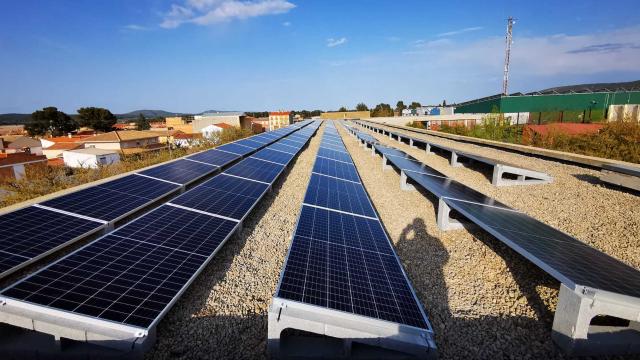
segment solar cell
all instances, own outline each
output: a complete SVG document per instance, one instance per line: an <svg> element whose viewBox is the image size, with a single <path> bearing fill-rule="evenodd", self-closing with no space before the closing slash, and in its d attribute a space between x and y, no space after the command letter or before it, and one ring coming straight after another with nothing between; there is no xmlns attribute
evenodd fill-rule
<svg viewBox="0 0 640 360"><path fill-rule="evenodd" d="M354 165L323 158L318 157L314 163L313 172L347 180L356 182L360 182L356 169Z"/></svg>
<svg viewBox="0 0 640 360"><path fill-rule="evenodd" d="M220 167L223 167L236 160L240 158L240 156L232 153L212 149L192 155L191 155L186 158L202 162Z"/></svg>
<svg viewBox="0 0 640 360"><path fill-rule="evenodd" d="M350 213L358 214L372 217L376 216L366 192L361 184L320 175L316 174L312 174L307 191L305 196L304 203L338 210Z"/></svg>
<svg viewBox="0 0 640 360"><path fill-rule="evenodd" d="M226 171L225 173L244 178L258 181L266 183L272 183L284 169L285 166L253 158L246 158Z"/></svg>
<svg viewBox="0 0 640 360"><path fill-rule="evenodd" d="M171 203L190 208L235 219L242 220L253 207L261 196L267 191L269 185L257 182L229 176L223 173L204 183L200 186L185 193L171 201Z"/></svg>
<svg viewBox="0 0 640 360"><path fill-rule="evenodd" d="M266 160L273 162L284 165L287 165L293 159L294 155L292 154L274 150L268 147L259 151L250 157Z"/></svg>
<svg viewBox="0 0 640 360"><path fill-rule="evenodd" d="M163 181L152 179L134 174L132 174L113 180L96 185L99 188L108 189L122 193L146 198L151 200L155 199L180 188L180 186Z"/></svg>
<svg viewBox="0 0 640 360"><path fill-rule="evenodd" d="M0 270L0 276L5 276L19 267L46 255L54 250L104 227L103 223L88 220L65 214L44 209L35 206L31 206L19 210L4 214L0 218Z"/></svg>
<svg viewBox="0 0 640 360"><path fill-rule="evenodd" d="M277 295L282 298L351 313L409 325L424 329L428 328L425 318L399 265L379 221L310 207L303 206L298 225L284 269ZM379 247L384 252L374 251Z"/></svg>
<svg viewBox="0 0 640 360"><path fill-rule="evenodd" d="M219 169L218 167L187 160L183 159L180 159L140 172L140 174L184 185L188 184L202 177L212 173Z"/></svg>
<svg viewBox="0 0 640 360"><path fill-rule="evenodd" d="M248 154L254 151L256 149L249 147L245 146L234 143L230 143L217 147L216 149L233 153L239 155L243 156Z"/></svg>

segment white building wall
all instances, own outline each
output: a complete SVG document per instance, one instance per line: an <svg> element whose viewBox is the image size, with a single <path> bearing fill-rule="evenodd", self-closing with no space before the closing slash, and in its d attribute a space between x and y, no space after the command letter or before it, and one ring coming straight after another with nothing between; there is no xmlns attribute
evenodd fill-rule
<svg viewBox="0 0 640 360"><path fill-rule="evenodd" d="M112 154L97 155L93 154L87 154L69 151L63 151L63 159L66 166L77 168L96 168L100 165L108 165L116 163L120 161L119 155L114 153Z"/></svg>

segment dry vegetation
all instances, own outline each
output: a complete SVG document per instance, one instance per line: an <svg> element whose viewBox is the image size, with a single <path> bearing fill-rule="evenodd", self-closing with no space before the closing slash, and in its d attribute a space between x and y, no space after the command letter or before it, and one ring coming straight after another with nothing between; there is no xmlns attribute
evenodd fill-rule
<svg viewBox="0 0 640 360"><path fill-rule="evenodd" d="M21 180L11 180L0 182L0 190L5 190L8 194L0 199L0 208L65 189L101 179L139 169L174 159L219 145L253 135L249 130L237 128L227 128L214 137L194 142L188 147L172 149L171 154L167 149L130 155L121 155L121 162L116 164L101 166L95 169L81 168L72 168L64 166L35 166L27 169L27 176Z"/></svg>
<svg viewBox="0 0 640 360"><path fill-rule="evenodd" d="M511 125L495 113L483 118L482 123L473 127L442 125L438 130L444 132L459 135L475 137L484 139L529 145L549 149L630 162L640 163L640 124L628 121L619 121L607 123L598 133L577 135L569 135L550 127L550 131L543 135L535 133L531 136L523 136L524 125ZM407 123L407 126L422 129L426 128L419 122ZM530 141L523 141L529 137Z"/></svg>

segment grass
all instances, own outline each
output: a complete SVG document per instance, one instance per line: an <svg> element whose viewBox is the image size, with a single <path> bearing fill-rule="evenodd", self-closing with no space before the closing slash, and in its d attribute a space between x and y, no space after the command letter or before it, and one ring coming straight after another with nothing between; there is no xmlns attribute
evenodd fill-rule
<svg viewBox="0 0 640 360"><path fill-rule="evenodd" d="M8 206L34 198L83 184L164 162L196 152L204 150L229 142L253 135L250 131L238 128L227 128L213 138L205 139L199 142L193 143L191 148L175 148L170 152L166 149L130 155L121 155L121 162L114 164L102 166L95 169L79 168L72 168L64 166L33 166L26 169L26 177L21 180L6 180L0 183L0 190L4 190L9 193L0 200L0 208Z"/></svg>
<svg viewBox="0 0 640 360"><path fill-rule="evenodd" d="M569 135L551 129L546 135L534 134L529 145L543 148L630 162L640 163L640 124L628 121L607 122L597 134ZM523 140L523 133L524 125L510 125L497 114L492 114L482 119L482 123L473 127L443 125L438 130L443 132L492 140L521 144Z"/></svg>

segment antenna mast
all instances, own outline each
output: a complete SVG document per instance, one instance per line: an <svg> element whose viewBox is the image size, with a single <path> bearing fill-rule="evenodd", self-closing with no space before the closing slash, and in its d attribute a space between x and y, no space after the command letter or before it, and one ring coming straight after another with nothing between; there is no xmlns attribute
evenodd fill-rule
<svg viewBox="0 0 640 360"><path fill-rule="evenodd" d="M508 82L509 74L510 56L512 41L512 30L516 20L512 17L508 17L508 22L506 38L505 59L504 65L503 86L502 91L503 95L508 95Z"/></svg>

